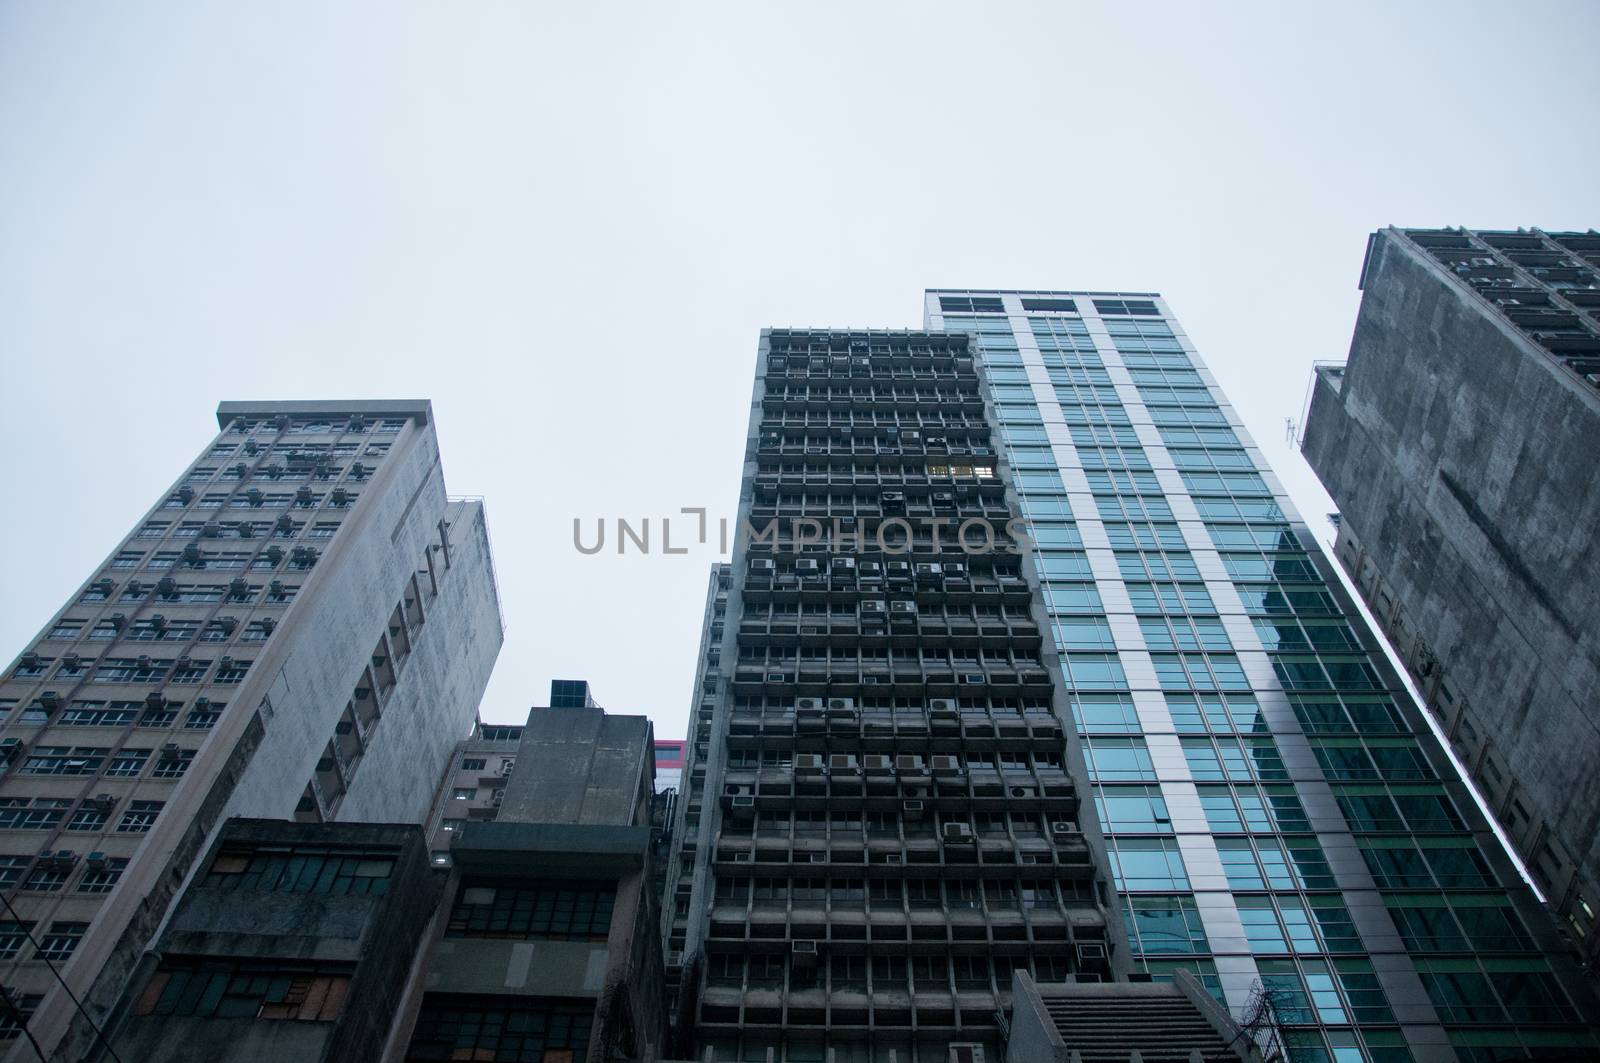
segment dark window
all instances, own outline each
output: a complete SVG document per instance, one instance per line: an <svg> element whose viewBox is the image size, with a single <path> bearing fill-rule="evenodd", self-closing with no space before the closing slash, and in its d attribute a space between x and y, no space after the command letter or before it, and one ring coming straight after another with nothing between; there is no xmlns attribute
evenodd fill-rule
<svg viewBox="0 0 1600 1063"><path fill-rule="evenodd" d="M326 965L177 960L169 960L154 974L133 1008L136 1015L171 1015L229 1018L283 1019L307 1021L332 1021L340 1017L351 976L347 968Z"/></svg>
<svg viewBox="0 0 1600 1063"><path fill-rule="evenodd" d="M1129 316L1158 316L1158 311L1153 301L1139 300L1097 300L1093 301L1097 312L1103 316L1114 315Z"/></svg>
<svg viewBox="0 0 1600 1063"><path fill-rule="evenodd" d="M0 1009L0 1039L13 1039L21 1033L21 1026L18 1019L19 1015L24 1022L34 1014L43 998L41 994L20 994L8 991L11 1008Z"/></svg>
<svg viewBox="0 0 1600 1063"><path fill-rule="evenodd" d="M391 852L297 848L225 849L214 860L203 881L205 888L270 892L307 892L346 895L375 895L387 892L395 858Z"/></svg>
<svg viewBox="0 0 1600 1063"><path fill-rule="evenodd" d="M602 940L608 935L615 898L615 882L571 880L500 882L485 880L466 880L457 894L446 937L539 938L562 940Z"/></svg>
<svg viewBox="0 0 1600 1063"><path fill-rule="evenodd" d="M1076 301L1070 299L1041 298L1025 298L1021 300L1024 311L1062 312L1077 313Z"/></svg>
<svg viewBox="0 0 1600 1063"><path fill-rule="evenodd" d="M994 297L956 297L940 296L940 308L944 312L1003 313L1004 309L1002 300Z"/></svg>
<svg viewBox="0 0 1600 1063"><path fill-rule="evenodd" d="M424 1002L406 1059L412 1061L465 1059L495 1061L525 1061L529 1063L559 1063L586 1058L592 1018L591 1003L530 1002L523 1004L448 998Z"/></svg>

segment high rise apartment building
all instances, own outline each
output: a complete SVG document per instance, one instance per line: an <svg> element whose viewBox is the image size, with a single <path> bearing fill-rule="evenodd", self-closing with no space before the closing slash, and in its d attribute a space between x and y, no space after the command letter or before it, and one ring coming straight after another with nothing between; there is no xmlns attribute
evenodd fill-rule
<svg viewBox="0 0 1600 1063"><path fill-rule="evenodd" d="M725 578L714 572L708 600L676 874L668 956L680 965L679 1030L692 1027L695 1059L923 1063L1000 1058L1000 1020L1017 970L1045 983L1122 971L1128 962L1103 865L1080 824L1083 768L1071 763L1054 649L1045 642L1040 599L1007 523L1013 518L969 338L958 332L772 330L762 333L740 502L740 522L771 534L738 543ZM976 549L958 546L957 526Z"/></svg>
<svg viewBox="0 0 1600 1063"><path fill-rule="evenodd" d="M469 729L500 644L502 629L481 503L446 498L428 402L228 402L218 408L219 433L0 678L0 882L7 908L0 934L1 1035L5 1059L60 1059L85 1054L224 819L234 816L320 821L423 822L450 751Z"/></svg>
<svg viewBox="0 0 1600 1063"><path fill-rule="evenodd" d="M1302 445L1304 453L1341 510L1335 551L1534 877L1592 962L1600 962L1600 713L1600 582L1594 577L1594 533L1600 523L1600 286L1600 233L1389 229L1373 234L1361 276L1362 302L1347 364L1319 368Z"/></svg>
<svg viewBox="0 0 1600 1063"><path fill-rule="evenodd" d="M928 292L927 325L974 335L1001 448L1016 480L1078 736L1091 776L1093 807L1107 840L1135 967L1159 976L1179 966L1194 973L1239 1015L1258 983L1273 992L1297 1060L1479 1060L1596 1054L1591 991L1566 959L1553 927L1524 885L1263 458L1163 300L1152 293Z"/></svg>
<svg viewBox="0 0 1600 1063"><path fill-rule="evenodd" d="M666 928L669 969L681 978L677 1019L699 1058L850 1063L996 1059L1016 970L1043 985L1095 978L1197 981L1237 1016L1267 997L1294 1059L1345 1063L1588 1057L1597 1053L1592 992L1263 458L1161 297L1150 293L928 291L924 333L771 330L763 334L738 518L752 527L709 591ZM911 528L910 553L876 538L898 518ZM1024 557L1004 552L1014 514Z"/></svg>

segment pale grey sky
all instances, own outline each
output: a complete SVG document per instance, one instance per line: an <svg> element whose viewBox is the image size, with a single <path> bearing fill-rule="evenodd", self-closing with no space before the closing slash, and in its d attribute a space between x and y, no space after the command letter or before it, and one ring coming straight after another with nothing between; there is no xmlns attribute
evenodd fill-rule
<svg viewBox="0 0 1600 1063"><path fill-rule="evenodd" d="M1600 87L1600 4L749 4L55 4L15 0L0 7L0 486L6 505L0 652L17 653L209 437L220 399L426 397L434 401L451 492L486 496L509 634L482 712L491 721L518 720L556 677L589 678L609 709L650 713L664 737L684 732L709 552L679 557L579 557L570 545L572 517L659 516L695 504L733 515L757 335L763 325L917 326L924 287L1132 288L1164 293L1313 525L1329 505L1284 435L1283 418L1299 415L1311 361L1345 353L1366 233L1384 224L1578 228L1600 225L1600 151L1593 102Z"/></svg>

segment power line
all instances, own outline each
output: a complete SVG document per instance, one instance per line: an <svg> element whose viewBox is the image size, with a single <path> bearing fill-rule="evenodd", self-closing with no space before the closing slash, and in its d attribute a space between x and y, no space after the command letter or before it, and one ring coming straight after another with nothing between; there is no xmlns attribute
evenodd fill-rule
<svg viewBox="0 0 1600 1063"><path fill-rule="evenodd" d="M41 1047L27 1026L27 1017L22 1011L12 1000L9 990L0 984L0 1000L4 1005L6 1009L13 1017L22 1033L28 1039L41 1061L45 1061L45 1057Z"/></svg>
<svg viewBox="0 0 1600 1063"><path fill-rule="evenodd" d="M35 951L35 957L43 960L57 981L72 1001L80 1014L87 1020L99 1040L116 1063L124 1063L102 1031L99 1025L87 1010L60 973L53 962L41 952L28 924L22 919L13 906L9 897L0 891L0 899ZM30 1032L29 1039L34 1041ZM39 1046L34 1042L36 1050Z"/></svg>

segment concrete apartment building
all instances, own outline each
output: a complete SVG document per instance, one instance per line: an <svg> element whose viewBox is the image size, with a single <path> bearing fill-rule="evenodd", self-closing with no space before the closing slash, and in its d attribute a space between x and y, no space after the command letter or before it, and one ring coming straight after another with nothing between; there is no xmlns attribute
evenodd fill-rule
<svg viewBox="0 0 1600 1063"><path fill-rule="evenodd" d="M1239 1016L1249 1013L1260 989L1271 991L1292 1059L1390 1061L1595 1058L1594 998L1546 913L1520 878L1358 610L1164 300L1154 293L933 291L924 296L927 326L968 333L978 348L989 412L1026 517L1049 626L1070 692L1068 718L1092 776L1086 798L1107 840L1134 966L1159 980L1188 971Z"/></svg>
<svg viewBox="0 0 1600 1063"><path fill-rule="evenodd" d="M502 629L481 503L447 498L428 402L224 402L218 409L219 432L0 678L0 887L9 906L0 936L0 978L8 1004L0 1023L4 1059L79 1059L91 1047L223 821L237 816L320 822L425 820L450 750L469 729L502 639Z"/></svg>
<svg viewBox="0 0 1600 1063"><path fill-rule="evenodd" d="M1600 581L1594 577L1600 512L1600 233L1387 229L1372 234L1361 276L1362 301L1347 364L1319 369L1301 447L1340 509L1336 552L1533 876L1593 964L1600 957L1600 644Z"/></svg>
<svg viewBox="0 0 1600 1063"><path fill-rule="evenodd" d="M666 1017L654 859L653 731L646 717L606 714L585 691L561 707L534 708L512 746L506 732L464 742L447 775L431 822L438 823L431 863L445 877L439 909L409 979L409 989L382 1059L394 1061L469 1059L594 1063L617 1058L652 1063L661 1056ZM494 795L485 807L477 796L485 789Z"/></svg>
<svg viewBox="0 0 1600 1063"><path fill-rule="evenodd" d="M679 1053L696 1059L924 1063L1001 1058L1000 1022L1017 970L1048 982L1125 971L1129 960L1096 841L1082 823L1085 770L1071 759L1055 653L1046 647L1038 594L1022 555L1004 551L1013 510L967 335L940 332L773 330L761 336L738 517L759 528L777 520L776 537L737 543L730 566L713 572L708 594L675 871L668 961L679 970ZM996 550L968 556L953 541L956 523L970 520L973 539L993 539Z"/></svg>

